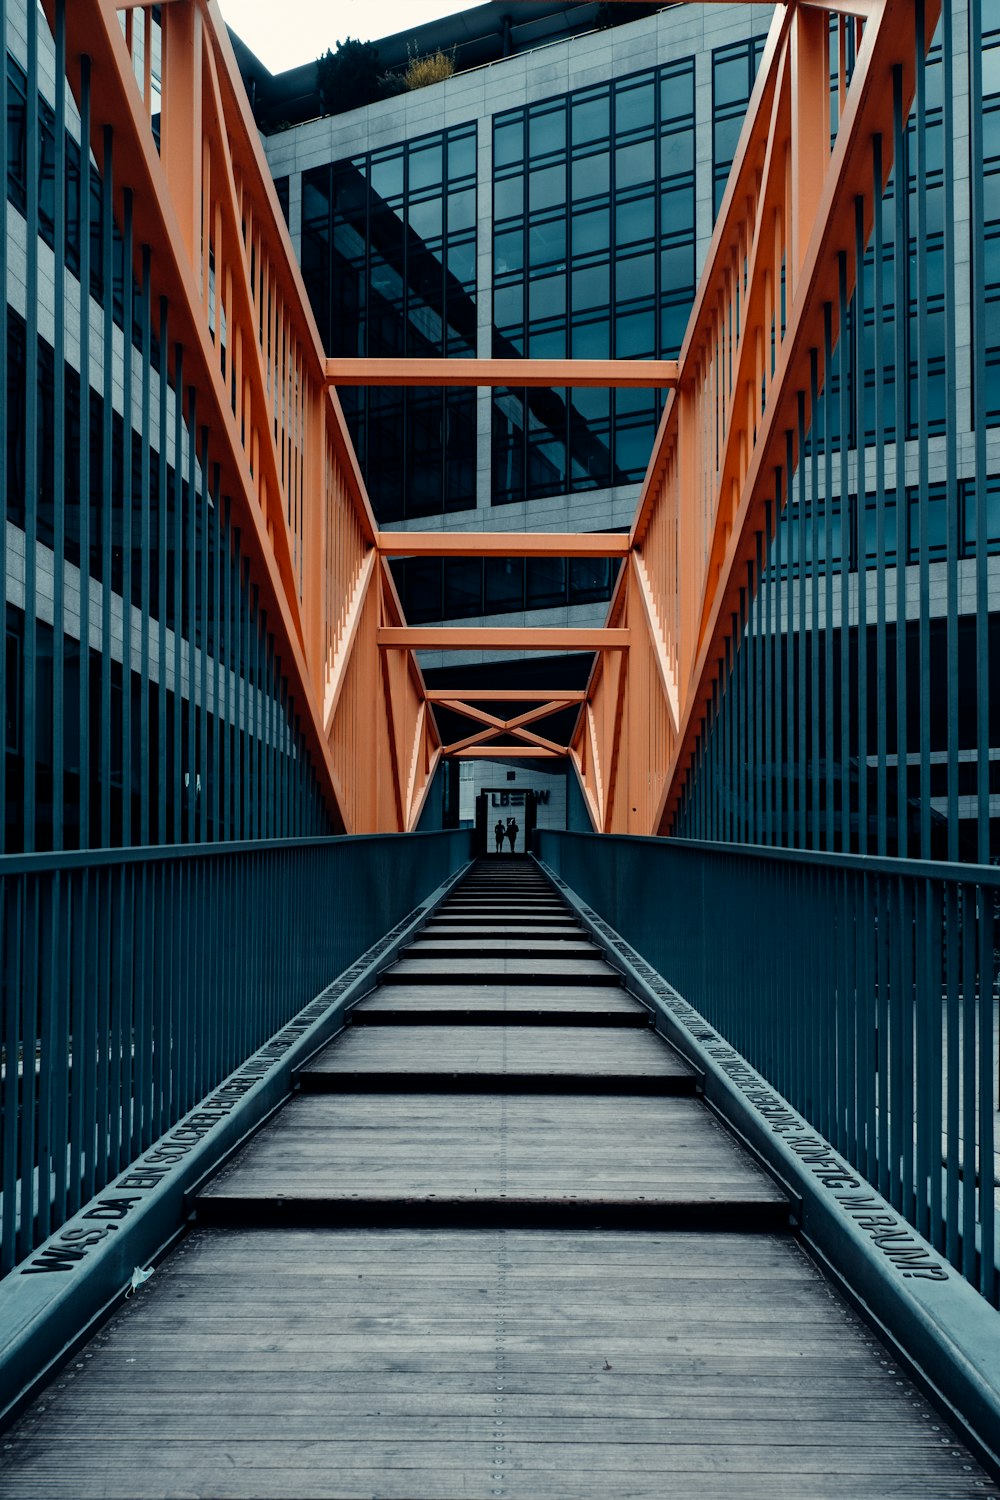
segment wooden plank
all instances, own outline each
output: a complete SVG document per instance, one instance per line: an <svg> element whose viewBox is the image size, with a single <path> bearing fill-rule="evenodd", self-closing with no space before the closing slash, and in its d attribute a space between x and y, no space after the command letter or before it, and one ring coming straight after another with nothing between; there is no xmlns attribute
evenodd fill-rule
<svg viewBox="0 0 1000 1500"><path fill-rule="evenodd" d="M692 1077L690 1067L653 1032L626 1032L609 1039L605 1029L581 1027L568 1032L559 1026L526 1029L515 1026L491 1028L453 1025L398 1026L391 1029L349 1029L300 1072L302 1080L317 1074L355 1076L362 1073L376 1073L383 1077L440 1072L473 1079L480 1074L555 1075L574 1080L602 1074L636 1077Z"/></svg>
<svg viewBox="0 0 1000 1500"><path fill-rule="evenodd" d="M703 1500L810 1500L995 1499L999 1491L787 1236L293 1231L195 1233L109 1325L89 1351L8 1435L0 1459L0 1492L14 1500L151 1500L198 1494L229 1500L380 1496L427 1500L473 1500L494 1494L604 1500L611 1494L656 1500L672 1493Z"/></svg>

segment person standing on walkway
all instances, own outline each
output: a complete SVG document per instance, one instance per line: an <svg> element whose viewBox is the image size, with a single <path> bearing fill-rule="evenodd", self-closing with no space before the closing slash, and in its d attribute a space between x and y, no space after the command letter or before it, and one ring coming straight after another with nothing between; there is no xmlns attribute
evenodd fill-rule
<svg viewBox="0 0 1000 1500"><path fill-rule="evenodd" d="M515 844L519 826L513 816L507 819L506 836L510 845L510 852L513 853L515 849Z"/></svg>
<svg viewBox="0 0 1000 1500"><path fill-rule="evenodd" d="M494 828L496 852L498 854L502 851L505 834L504 824L502 820L498 819Z"/></svg>

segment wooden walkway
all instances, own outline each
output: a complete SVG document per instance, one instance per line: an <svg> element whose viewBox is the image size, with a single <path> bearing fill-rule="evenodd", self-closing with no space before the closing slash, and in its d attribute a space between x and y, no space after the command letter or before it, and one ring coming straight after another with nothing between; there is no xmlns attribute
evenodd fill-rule
<svg viewBox="0 0 1000 1500"><path fill-rule="evenodd" d="M662 1041L540 873L526 861L497 859L478 865L353 1018L350 1028L301 1075L301 1091L201 1195L196 1229L0 1445L0 1495L11 1500L315 1497L461 1497L739 1500L936 1500L996 1496L998 1491L794 1242L784 1196L698 1100L692 1073Z"/></svg>

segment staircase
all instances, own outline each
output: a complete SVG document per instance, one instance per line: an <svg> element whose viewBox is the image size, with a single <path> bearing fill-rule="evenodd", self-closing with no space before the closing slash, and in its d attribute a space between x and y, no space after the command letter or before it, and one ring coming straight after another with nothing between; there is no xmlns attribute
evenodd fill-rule
<svg viewBox="0 0 1000 1500"><path fill-rule="evenodd" d="M533 861L503 856L478 862L351 1017L350 1027L299 1074L297 1095L200 1194L194 1232L11 1435L0 1464L0 1495L11 1497L422 1497L732 1497L742 1500L997 1496L996 1488L795 1243L785 1196L699 1099L696 1076L668 1046Z"/></svg>

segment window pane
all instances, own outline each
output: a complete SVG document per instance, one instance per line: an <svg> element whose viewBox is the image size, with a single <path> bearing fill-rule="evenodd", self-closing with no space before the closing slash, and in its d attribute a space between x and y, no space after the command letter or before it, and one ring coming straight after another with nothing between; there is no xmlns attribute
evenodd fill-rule
<svg viewBox="0 0 1000 1500"><path fill-rule="evenodd" d="M651 139L620 148L616 152L616 185L619 189L637 185L654 179L655 172L654 143Z"/></svg>
<svg viewBox="0 0 1000 1500"><path fill-rule="evenodd" d="M438 141L429 146L410 150L409 161L409 186L410 192L439 184L442 179L443 155L441 142Z"/></svg>
<svg viewBox="0 0 1000 1500"><path fill-rule="evenodd" d="M524 604L524 587L523 560L487 558L485 570L485 604L487 613L501 613L522 609Z"/></svg>
<svg viewBox="0 0 1000 1500"><path fill-rule="evenodd" d="M616 91L616 108L615 119L617 132L624 132L640 128L650 128L654 122L654 95L652 77L638 87L626 88L619 87Z"/></svg>
<svg viewBox="0 0 1000 1500"><path fill-rule="evenodd" d="M531 172L529 180L529 207L532 211L555 207L564 204L566 196L566 171L564 165L560 164Z"/></svg>
<svg viewBox="0 0 1000 1500"><path fill-rule="evenodd" d="M463 136L450 138L448 144L448 174L451 179L474 175L476 170L476 138L474 134L468 134Z"/></svg>
<svg viewBox="0 0 1000 1500"><path fill-rule="evenodd" d="M610 132L609 117L609 98L607 92L601 95L574 102L572 108L572 137L574 145L595 140L608 138Z"/></svg>
<svg viewBox="0 0 1000 1500"><path fill-rule="evenodd" d="M463 559L446 559L444 563L444 614L449 618L477 617L482 613L483 559Z"/></svg>
<svg viewBox="0 0 1000 1500"><path fill-rule="evenodd" d="M607 251L610 246L610 219L609 210L605 207L573 215L572 242L574 255L580 255L598 251Z"/></svg>
<svg viewBox="0 0 1000 1500"><path fill-rule="evenodd" d="M606 318L598 321L574 324L572 335L572 354L574 358L591 359L601 359L608 358L610 354L610 342L609 323Z"/></svg>
<svg viewBox="0 0 1000 1500"><path fill-rule="evenodd" d="M678 289L692 287L694 283L694 245L686 244L664 250L661 257L661 290L666 294Z"/></svg>
<svg viewBox="0 0 1000 1500"><path fill-rule="evenodd" d="M472 228L476 221L476 196L475 189L467 189L448 195L448 232L453 233Z"/></svg>
<svg viewBox="0 0 1000 1500"><path fill-rule="evenodd" d="M514 177L497 181L494 185L494 212L497 220L524 214L524 194L523 177L519 175Z"/></svg>
<svg viewBox="0 0 1000 1500"><path fill-rule="evenodd" d="M566 278L562 273L554 276L532 279L529 284L529 315L532 320L537 320L564 315L566 306Z"/></svg>
<svg viewBox="0 0 1000 1500"><path fill-rule="evenodd" d="M524 239L523 230L519 228L515 230L497 234L494 241L494 274L499 275L522 270L524 253Z"/></svg>
<svg viewBox="0 0 1000 1500"><path fill-rule="evenodd" d="M528 608L551 607L564 603L566 598L566 560L559 558L532 558L526 560L526 603Z"/></svg>
<svg viewBox="0 0 1000 1500"><path fill-rule="evenodd" d="M652 197L644 197L640 199L618 204L616 210L616 243L619 245L654 238L654 202Z"/></svg>
<svg viewBox="0 0 1000 1500"><path fill-rule="evenodd" d="M610 187L610 162L609 155L606 151L588 156L575 158L572 167L572 195L574 200L584 199L608 192Z"/></svg>
<svg viewBox="0 0 1000 1500"><path fill-rule="evenodd" d="M370 170L370 179L373 193L384 199L400 196L403 192L403 153L399 151L391 156L379 159L373 157Z"/></svg>
<svg viewBox="0 0 1000 1500"><path fill-rule="evenodd" d="M494 135L494 167L500 167L518 162L523 158L523 124L520 118L497 126Z"/></svg>
<svg viewBox="0 0 1000 1500"><path fill-rule="evenodd" d="M667 121L694 114L693 91L693 73L691 69L686 69L681 73L669 75L661 80L660 99L661 120Z"/></svg>
<svg viewBox="0 0 1000 1500"><path fill-rule="evenodd" d="M655 277L654 257L651 253L618 261L616 267L616 295L618 299L626 301L641 297L653 297Z"/></svg>
<svg viewBox="0 0 1000 1500"><path fill-rule="evenodd" d="M511 286L494 289L494 321L497 327L503 328L523 323L524 318L523 301L523 284L519 282Z"/></svg>
<svg viewBox="0 0 1000 1500"><path fill-rule="evenodd" d="M566 252L565 236L566 232L565 219L560 217L543 223L530 225L528 236L529 260L531 266L535 266L564 261Z"/></svg>
<svg viewBox="0 0 1000 1500"><path fill-rule="evenodd" d="M609 302L610 292L609 266L605 264L573 271L572 279L572 299L574 311L595 308L606 308Z"/></svg>
<svg viewBox="0 0 1000 1500"><path fill-rule="evenodd" d="M564 150L566 142L566 119L564 106L560 105L557 109L543 112L532 112L529 118L529 150L532 158L555 151Z"/></svg>
<svg viewBox="0 0 1000 1500"><path fill-rule="evenodd" d="M715 61L713 72L714 98L715 107L719 108L742 102L748 98L750 84L749 80L748 61L745 48L741 48L739 54L727 59Z"/></svg>

